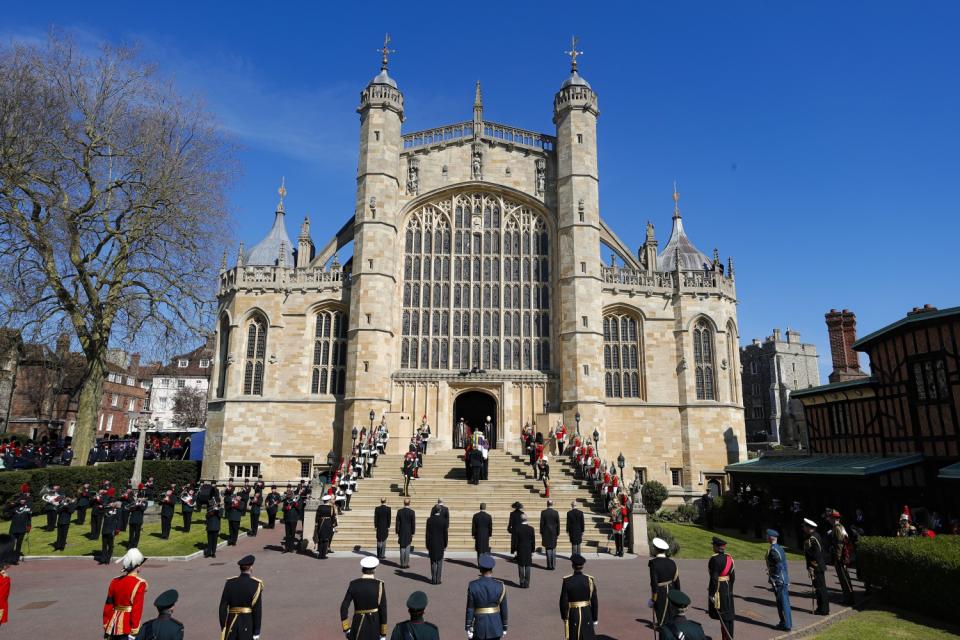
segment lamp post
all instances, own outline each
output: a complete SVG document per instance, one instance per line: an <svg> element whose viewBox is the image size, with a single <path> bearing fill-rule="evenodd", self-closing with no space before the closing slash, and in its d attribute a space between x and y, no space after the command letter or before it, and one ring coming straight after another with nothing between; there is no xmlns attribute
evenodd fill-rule
<svg viewBox="0 0 960 640"><path fill-rule="evenodd" d="M579 437L580 433L580 427L581 415L578 410L573 418L575 418L576 426L576 432Z"/></svg>
<svg viewBox="0 0 960 640"><path fill-rule="evenodd" d="M375 411L371 409L369 413L370 427L370 432L372 435L373 427L373 423L376 416L376 415Z"/></svg>
<svg viewBox="0 0 960 640"><path fill-rule="evenodd" d="M356 446L356 442L359 434L359 432L356 426L352 428L352 449Z"/></svg>
<svg viewBox="0 0 960 640"><path fill-rule="evenodd" d="M548 414L549 410L549 401L545 399L543 403L544 413L544 414Z"/></svg>
<svg viewBox="0 0 960 640"><path fill-rule="evenodd" d="M617 458L617 464L620 470L621 482L624 478L623 472L624 474L625 459L621 451Z"/></svg>
<svg viewBox="0 0 960 640"><path fill-rule="evenodd" d="M596 428L595 429L592 435L595 446L595 455L599 455L599 448L598 441L599 443L600 434Z"/></svg>

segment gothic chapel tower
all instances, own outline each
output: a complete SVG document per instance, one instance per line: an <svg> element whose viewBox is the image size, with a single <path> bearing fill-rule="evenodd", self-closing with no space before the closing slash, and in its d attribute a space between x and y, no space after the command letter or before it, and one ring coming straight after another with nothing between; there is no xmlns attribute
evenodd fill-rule
<svg viewBox="0 0 960 640"><path fill-rule="evenodd" d="M578 411L587 425L603 424L603 375L601 355L603 350L600 233L596 123L599 114L597 96L587 82L578 73L575 38L570 54L572 63L571 74L554 98L554 119L557 142L557 211L559 242L559 294L561 363L572 363L568 366L560 366L562 406L567 424L572 424Z"/></svg>
<svg viewBox="0 0 960 640"><path fill-rule="evenodd" d="M362 92L358 111L361 121L355 213L354 251L349 319L345 411L342 426L344 434L354 427L369 424L369 412L374 411L377 416L389 409L395 322L397 239L400 154L402 149L401 126L403 118L403 96L396 83L388 74L389 36L384 42L381 71ZM345 437L341 446L350 447Z"/></svg>

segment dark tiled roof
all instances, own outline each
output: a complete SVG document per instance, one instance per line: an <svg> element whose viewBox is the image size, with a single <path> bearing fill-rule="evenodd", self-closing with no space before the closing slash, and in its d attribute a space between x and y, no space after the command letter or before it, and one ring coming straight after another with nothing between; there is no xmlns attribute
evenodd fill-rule
<svg viewBox="0 0 960 640"><path fill-rule="evenodd" d="M790 398L799 398L839 391L851 389L863 386L869 386L875 382L874 378L870 377L865 377L861 379L846 381L811 387L790 392Z"/></svg>
<svg viewBox="0 0 960 640"><path fill-rule="evenodd" d="M159 376L182 377L209 377L212 369L213 349L209 342L190 352L174 356L169 363L158 368L155 374ZM188 360L188 367L182 367L179 366L179 360ZM207 367L200 367L200 360L205 360L209 363Z"/></svg>
<svg viewBox="0 0 960 640"><path fill-rule="evenodd" d="M725 471L732 473L787 475L843 476L864 477L919 463L924 457L919 454L899 456L841 456L819 455L790 457L766 456L726 466Z"/></svg>
<svg viewBox="0 0 960 640"><path fill-rule="evenodd" d="M895 322L869 334L853 343L853 348L861 351L866 349L869 344L873 343L883 336L894 332L906 326L938 320L954 316L960 316L960 306L937 310L923 311L917 313L913 313Z"/></svg>

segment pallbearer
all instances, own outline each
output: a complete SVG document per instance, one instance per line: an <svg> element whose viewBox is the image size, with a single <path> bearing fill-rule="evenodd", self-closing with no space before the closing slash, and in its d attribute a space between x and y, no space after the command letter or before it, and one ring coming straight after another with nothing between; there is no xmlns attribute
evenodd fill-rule
<svg viewBox="0 0 960 640"><path fill-rule="evenodd" d="M263 581L252 576L252 567L256 559L252 554L242 558L238 563L241 572L239 576L227 580L223 590L219 607L219 620L221 631L220 640L259 640L261 625Z"/></svg>
<svg viewBox="0 0 960 640"><path fill-rule="evenodd" d="M579 554L572 554L571 559L574 572L563 578L559 606L564 625L565 640L591 640L595 638L594 627L598 624L599 608L598 596L594 578L582 572L586 560Z"/></svg>
<svg viewBox="0 0 960 640"><path fill-rule="evenodd" d="M367 556L361 562L362 576L350 582L347 591L341 604L340 613L342 628L348 640L378 640L387 634L387 600L384 583L375 577L375 569L380 563L375 557ZM352 619L348 616L351 603L354 609Z"/></svg>

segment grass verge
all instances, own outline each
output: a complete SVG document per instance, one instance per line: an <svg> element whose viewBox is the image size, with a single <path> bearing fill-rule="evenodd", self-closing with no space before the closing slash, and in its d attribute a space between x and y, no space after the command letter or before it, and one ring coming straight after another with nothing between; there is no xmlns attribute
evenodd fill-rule
<svg viewBox="0 0 960 640"><path fill-rule="evenodd" d="M770 545L765 541L759 541L754 538L740 534L734 530L724 529L708 530L700 525L663 522L658 524L673 534L680 547L677 557L687 559L706 559L713 555L712 539L715 535L727 541L727 552L736 559L745 560L763 560ZM798 559L797 551L787 548L788 557Z"/></svg>
<svg viewBox="0 0 960 640"><path fill-rule="evenodd" d="M884 609L870 609L859 612L836 623L814 636L818 640L938 640L957 639L960 629L942 622L898 610Z"/></svg>

